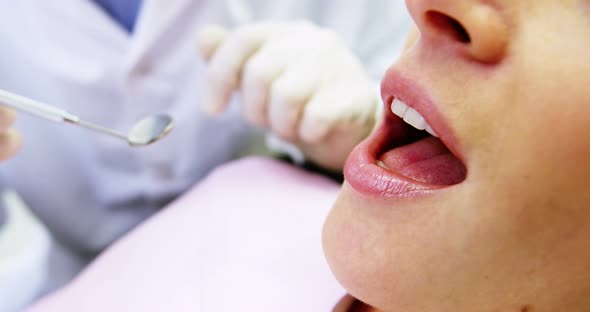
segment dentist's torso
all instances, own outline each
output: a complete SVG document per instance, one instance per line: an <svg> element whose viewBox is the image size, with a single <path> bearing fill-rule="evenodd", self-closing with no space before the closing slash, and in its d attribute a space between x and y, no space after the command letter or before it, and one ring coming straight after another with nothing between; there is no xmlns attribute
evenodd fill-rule
<svg viewBox="0 0 590 312"><path fill-rule="evenodd" d="M90 0L21 0L17 1L0 1L0 88L15 92L64 108L88 120L124 131L137 119L155 112L165 112L175 117L176 129L166 139L152 146L132 149L120 141L66 125L55 124L19 114L17 126L24 138L23 148L16 158L0 166L3 183L16 189L61 242L78 251L92 254L99 251L129 229L149 216L200 179L214 167L231 159L247 142L249 132L240 118L237 108L218 118L210 119L199 110L201 90L205 67L197 54L197 35L202 25L214 23L231 27L240 24L242 8L247 8L255 19L291 19L306 18L339 31L372 68L377 76L392 61L402 40L399 32L405 29L401 4L390 4L391 0L318 1L314 0L268 1L145 0L132 37Z"/></svg>

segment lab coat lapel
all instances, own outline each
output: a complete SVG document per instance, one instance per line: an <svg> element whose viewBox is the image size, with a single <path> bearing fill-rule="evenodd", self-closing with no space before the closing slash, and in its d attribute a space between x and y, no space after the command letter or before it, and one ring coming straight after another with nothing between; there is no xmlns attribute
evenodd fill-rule
<svg viewBox="0 0 590 312"><path fill-rule="evenodd" d="M106 13L96 6L96 4L88 0L65 0L61 1L32 1L33 5L39 8L39 15L41 18L46 17L50 17L64 21L69 21L73 25L77 25L70 30L80 34L86 34L90 33L101 37L102 44L121 51L125 51L129 45L129 37L124 30L115 23ZM88 28L88 32L82 32L75 30L78 28ZM47 14L45 10L50 10L56 14ZM55 24L63 25L63 23L56 22ZM70 31L66 29L61 29L64 31Z"/></svg>
<svg viewBox="0 0 590 312"><path fill-rule="evenodd" d="M170 0L166 1L158 0L144 0L141 14L139 15L133 36L132 43L131 53L130 57L131 67L137 66L143 57L148 53L150 49L159 42L159 38L169 29L173 23L191 3L202 2L198 0Z"/></svg>

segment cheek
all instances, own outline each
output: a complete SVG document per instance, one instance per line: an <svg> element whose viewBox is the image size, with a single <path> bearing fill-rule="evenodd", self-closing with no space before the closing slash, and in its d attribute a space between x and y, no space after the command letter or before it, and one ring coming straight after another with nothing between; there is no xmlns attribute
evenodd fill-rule
<svg viewBox="0 0 590 312"><path fill-rule="evenodd" d="M491 104L500 108L492 116L501 121L492 123L498 128L488 138L491 148L486 150L487 154L479 154L475 179L482 182L482 193L496 194L504 203L498 206L508 208L496 213L515 220L544 218L557 221L562 213L576 207L581 215L588 202L589 195L586 182L590 176L590 129L590 91L588 87L590 71L590 59L581 63L579 57L582 51L590 48L565 43L548 46L535 41L523 43L518 49L519 53L512 73L515 78L512 82L509 94L502 94L499 100ZM521 228L531 227L529 223L524 223Z"/></svg>
<svg viewBox="0 0 590 312"><path fill-rule="evenodd" d="M558 19L528 18L515 36L511 58L491 77L489 82L479 84L478 94L468 94L469 104L459 108L469 116L458 123L469 153L470 177L474 187L474 197L480 200L478 204L480 216L486 214L506 225L508 231L535 233L546 231L548 221L555 221L554 228L569 226L558 222L565 211L583 217L583 208L575 211L575 207L588 207L587 181L590 176L590 127L590 78L590 59L585 51L590 50L590 41L582 38L589 38L590 32L588 23L581 23L573 15Z"/></svg>
<svg viewBox="0 0 590 312"><path fill-rule="evenodd" d="M574 196L581 191L587 193L578 185L590 177L590 143L590 132L588 128L590 121L590 90L588 86L590 82L590 59L587 52L590 48L590 27L586 19L582 21L574 16L563 16L558 19L529 19L523 25L515 52L512 93L513 97L505 97L501 104L505 129L494 141L502 143L502 166L508 167L515 177L521 177L522 183L543 198L554 196L553 201L566 199L566 194ZM544 29L543 36L537 34Z"/></svg>

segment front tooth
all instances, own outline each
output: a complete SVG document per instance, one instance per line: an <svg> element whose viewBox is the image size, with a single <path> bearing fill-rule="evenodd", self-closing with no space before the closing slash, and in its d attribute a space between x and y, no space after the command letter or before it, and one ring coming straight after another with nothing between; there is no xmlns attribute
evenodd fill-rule
<svg viewBox="0 0 590 312"><path fill-rule="evenodd" d="M409 108L409 106L404 103L396 98L392 103L391 106L391 111L396 115L403 119L405 115Z"/></svg>
<svg viewBox="0 0 590 312"><path fill-rule="evenodd" d="M412 108L409 108L406 113L403 119L407 123L411 125L415 128L419 130L425 130L427 124L425 120L417 111Z"/></svg>
<svg viewBox="0 0 590 312"><path fill-rule="evenodd" d="M435 137L439 137L429 124L425 120L418 112L400 100L395 97L391 105L391 111L396 115L403 119L407 123L411 125L415 128L421 130L425 130L429 133Z"/></svg>
<svg viewBox="0 0 590 312"><path fill-rule="evenodd" d="M439 137L435 132L430 125L427 125L425 130L433 136L437 138Z"/></svg>
<svg viewBox="0 0 590 312"><path fill-rule="evenodd" d="M378 166L382 168L390 170L389 169L381 160L378 160L377 163Z"/></svg>

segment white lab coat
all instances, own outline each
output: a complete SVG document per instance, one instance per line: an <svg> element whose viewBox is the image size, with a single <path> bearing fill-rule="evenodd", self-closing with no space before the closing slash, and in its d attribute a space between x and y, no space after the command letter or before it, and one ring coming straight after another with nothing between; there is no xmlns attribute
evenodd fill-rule
<svg viewBox="0 0 590 312"><path fill-rule="evenodd" d="M59 241L78 254L92 256L205 176L212 168L231 159L246 143L250 132L238 114L238 107L218 118L209 118L200 112L199 104L205 67L197 54L197 34L201 26L214 23L232 27L244 19L240 15L244 8L253 14L254 19L310 19L323 26L333 28L341 34L377 79L399 52L409 23L402 0L284 0L280 1L252 0L145 0L133 36L129 35L89 0L0 0L0 88L53 104L93 122L126 131L135 120L152 113L165 112L175 117L176 128L166 139L152 146L132 149L120 141L66 125L55 124L19 114L16 126L24 136L24 146L16 158L0 165L1 182L16 189Z"/></svg>

